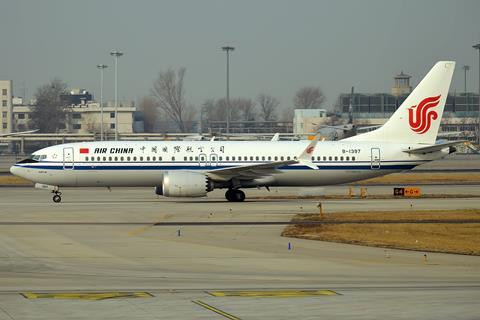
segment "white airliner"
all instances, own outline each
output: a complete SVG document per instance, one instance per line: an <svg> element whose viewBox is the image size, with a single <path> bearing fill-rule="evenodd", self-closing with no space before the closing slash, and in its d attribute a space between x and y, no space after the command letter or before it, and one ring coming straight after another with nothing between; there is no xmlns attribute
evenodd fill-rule
<svg viewBox="0 0 480 320"><path fill-rule="evenodd" d="M225 198L229 201L244 201L245 195L241 188L284 186L316 186L346 183L406 170L433 160L439 159L455 151L454 145L459 142L435 143L455 65L454 61L441 61L436 64L385 124L376 130L338 141L275 141L116 141L71 143L48 147L33 153L31 157L11 166L11 173L37 183L38 187L49 188L53 194L53 201L61 202L60 187L80 187L153 186L157 194L169 197L200 197L217 188L226 188Z"/></svg>

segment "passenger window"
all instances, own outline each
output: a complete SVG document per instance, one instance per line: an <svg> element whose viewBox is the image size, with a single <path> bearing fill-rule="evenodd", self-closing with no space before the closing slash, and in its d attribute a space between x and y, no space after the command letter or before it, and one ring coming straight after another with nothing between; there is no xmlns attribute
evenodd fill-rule
<svg viewBox="0 0 480 320"><path fill-rule="evenodd" d="M198 156L195 156L195 161L198 161Z"/></svg>
<svg viewBox="0 0 480 320"><path fill-rule="evenodd" d="M97 160L97 161L101 161L99 160L101 159L98 155Z"/></svg>
<svg viewBox="0 0 480 320"><path fill-rule="evenodd" d="M256 160L258 161L259 160L259 156L256 156Z"/></svg>
<svg viewBox="0 0 480 320"><path fill-rule="evenodd" d="M136 161L138 159L135 157L133 157L133 161Z"/></svg>
<svg viewBox="0 0 480 320"><path fill-rule="evenodd" d="M150 161L150 157L148 155L146 158L147 161Z"/></svg>
<svg viewBox="0 0 480 320"><path fill-rule="evenodd" d="M103 157L103 161L106 161L107 158L105 157Z"/></svg>
<svg viewBox="0 0 480 320"><path fill-rule="evenodd" d="M116 163L118 161L118 157L115 157L114 160Z"/></svg>
<svg viewBox="0 0 480 320"><path fill-rule="evenodd" d="M317 161L321 161L321 157L319 156L317 156Z"/></svg>
<svg viewBox="0 0 480 320"><path fill-rule="evenodd" d="M130 161L130 157L127 157L127 161Z"/></svg>
<svg viewBox="0 0 480 320"><path fill-rule="evenodd" d="M142 161L143 161L143 156L141 156L139 160Z"/></svg>
<svg viewBox="0 0 480 320"><path fill-rule="evenodd" d="M332 156L329 156L329 161L332 161Z"/></svg>
<svg viewBox="0 0 480 320"><path fill-rule="evenodd" d="M191 161L193 161L193 156L190 156L189 159Z"/></svg>
<svg viewBox="0 0 480 320"><path fill-rule="evenodd" d="M355 161L355 157L353 155L352 157L352 161Z"/></svg>
<svg viewBox="0 0 480 320"><path fill-rule="evenodd" d="M335 158L335 161L338 161L338 156L335 156L334 160Z"/></svg>
<svg viewBox="0 0 480 320"><path fill-rule="evenodd" d="M120 157L120 161L124 162L122 161L124 161L124 157L122 157L124 156Z"/></svg>
<svg viewBox="0 0 480 320"><path fill-rule="evenodd" d="M85 157L85 161L88 161L89 159L89 157Z"/></svg>
<svg viewBox="0 0 480 320"><path fill-rule="evenodd" d="M271 161L271 156L268 156L268 161Z"/></svg>
<svg viewBox="0 0 480 320"><path fill-rule="evenodd" d="M327 157L325 156L323 156L323 161L326 161L327 159Z"/></svg>
<svg viewBox="0 0 480 320"><path fill-rule="evenodd" d="M159 157L159 161L162 161L162 157Z"/></svg>
<svg viewBox="0 0 480 320"><path fill-rule="evenodd" d="M280 159L282 162L284 160L284 156L281 156Z"/></svg>
<svg viewBox="0 0 480 320"><path fill-rule="evenodd" d="M229 156L226 156L226 161L229 161Z"/></svg>
<svg viewBox="0 0 480 320"><path fill-rule="evenodd" d="M110 161L112 161L112 157L111 156L107 159Z"/></svg>
<svg viewBox="0 0 480 320"><path fill-rule="evenodd" d="M152 159L152 161L156 161L156 156L153 156Z"/></svg>
<svg viewBox="0 0 480 320"><path fill-rule="evenodd" d="M343 156L342 157L341 155L340 160L343 161Z"/></svg>
<svg viewBox="0 0 480 320"><path fill-rule="evenodd" d="M287 156L287 160L290 160L290 156Z"/></svg>
<svg viewBox="0 0 480 320"><path fill-rule="evenodd" d="M219 159L219 161L222 161L222 156L220 156Z"/></svg>
<svg viewBox="0 0 480 320"><path fill-rule="evenodd" d="M185 155L184 160L185 161L187 161L187 157Z"/></svg>
<svg viewBox="0 0 480 320"><path fill-rule="evenodd" d="M275 155L274 160L277 161L278 159L277 155L276 157Z"/></svg>
<svg viewBox="0 0 480 320"><path fill-rule="evenodd" d="M246 156L244 156L244 161L247 161L248 159L248 157Z"/></svg>
<svg viewBox="0 0 480 320"><path fill-rule="evenodd" d="M265 156L262 156L262 161L266 160L265 159Z"/></svg>
<svg viewBox="0 0 480 320"><path fill-rule="evenodd" d="M173 155L171 159L173 161L175 161L175 157Z"/></svg>
<svg viewBox="0 0 480 320"><path fill-rule="evenodd" d="M235 161L235 156L232 156L232 161Z"/></svg>
<svg viewBox="0 0 480 320"><path fill-rule="evenodd" d="M347 156L346 159L346 161L349 161L349 156Z"/></svg>
<svg viewBox="0 0 480 320"><path fill-rule="evenodd" d="M250 156L250 161L253 161L254 157L253 159L253 156Z"/></svg>
<svg viewBox="0 0 480 320"><path fill-rule="evenodd" d="M314 155L313 157L312 155L311 160L314 161L315 159Z"/></svg>

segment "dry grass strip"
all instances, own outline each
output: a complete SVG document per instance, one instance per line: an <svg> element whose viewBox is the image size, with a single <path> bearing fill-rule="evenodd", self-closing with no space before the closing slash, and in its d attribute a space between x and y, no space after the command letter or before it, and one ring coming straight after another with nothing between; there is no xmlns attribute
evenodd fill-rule
<svg viewBox="0 0 480 320"><path fill-rule="evenodd" d="M382 223L360 224L356 223L346 224L304 225L288 225L283 232L281 236L326 241L380 247L436 252L440 252L473 255L480 255L480 223L470 223ZM401 220L415 220L420 222L424 220L478 220L480 216L480 209L473 209L469 210L408 211L334 213L321 216L317 214L305 214L295 216L293 220L339 221L380 220L396 221Z"/></svg>

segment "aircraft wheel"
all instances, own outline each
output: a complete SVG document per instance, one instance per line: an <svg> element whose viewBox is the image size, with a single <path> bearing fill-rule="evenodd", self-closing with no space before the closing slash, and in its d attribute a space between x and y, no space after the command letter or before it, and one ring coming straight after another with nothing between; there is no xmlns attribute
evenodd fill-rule
<svg viewBox="0 0 480 320"><path fill-rule="evenodd" d="M235 190L235 199L234 201L238 202L242 202L244 201L246 197L244 192L240 190Z"/></svg>
<svg viewBox="0 0 480 320"><path fill-rule="evenodd" d="M225 194L225 198L229 201L231 201L229 202L235 201L234 196L234 190L232 189L228 189Z"/></svg>
<svg viewBox="0 0 480 320"><path fill-rule="evenodd" d="M60 203L61 201L61 196L57 194L53 196L53 201L56 203Z"/></svg>

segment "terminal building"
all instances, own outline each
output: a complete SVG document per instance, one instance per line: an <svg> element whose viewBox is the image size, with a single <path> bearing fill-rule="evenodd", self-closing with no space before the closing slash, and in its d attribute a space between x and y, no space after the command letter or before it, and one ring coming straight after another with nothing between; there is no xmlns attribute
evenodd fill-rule
<svg viewBox="0 0 480 320"><path fill-rule="evenodd" d="M342 114L344 118L348 118L350 107L352 108L353 123L359 128L384 124L387 120L403 102L412 90L410 83L410 76L402 72L394 78L394 85L391 90L391 93L376 93L372 94L360 93L348 94L350 93L344 93L340 95L336 109ZM443 116L440 128L440 135L444 138L450 140L463 140L476 141L478 127L479 95L474 93L464 92L462 93L450 93L447 98Z"/></svg>

